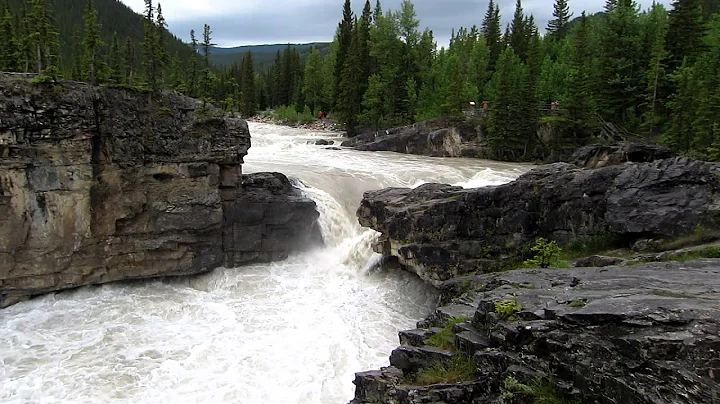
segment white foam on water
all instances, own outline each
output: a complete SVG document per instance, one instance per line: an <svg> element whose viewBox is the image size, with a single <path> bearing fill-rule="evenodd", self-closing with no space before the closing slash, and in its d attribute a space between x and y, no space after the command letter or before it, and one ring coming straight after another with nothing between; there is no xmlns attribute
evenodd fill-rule
<svg viewBox="0 0 720 404"><path fill-rule="evenodd" d="M86 287L24 302L0 311L0 403L167 403L184 402L276 404L311 403L343 404L352 398L354 372L386 366L389 353L397 346L397 331L411 327L434 308L438 294L411 274L397 271L367 271L378 257L371 248L379 233L359 227L354 213L364 192L389 186L414 186L429 182L444 182L468 187L498 184L512 180L528 167L466 159L440 159L384 153L328 150L309 141L338 136L261 124L250 124L253 142L244 172L279 171L300 179L302 191L317 202L326 247L294 256L283 262L217 270L201 276L169 281L153 281Z"/></svg>

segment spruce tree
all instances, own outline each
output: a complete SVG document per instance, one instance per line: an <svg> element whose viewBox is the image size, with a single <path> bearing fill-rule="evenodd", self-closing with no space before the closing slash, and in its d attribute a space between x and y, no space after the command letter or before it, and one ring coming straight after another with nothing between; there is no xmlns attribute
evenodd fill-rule
<svg viewBox="0 0 720 404"><path fill-rule="evenodd" d="M189 61L188 84L188 95L192 97L197 97L198 75L198 44L197 40L195 36L195 31L191 29L190 34L191 41L190 46L192 47L193 51L192 55Z"/></svg>
<svg viewBox="0 0 720 404"><path fill-rule="evenodd" d="M143 44L143 63L145 78L148 88L152 91L157 91L160 87L160 80L157 59L158 57L156 45L156 35L157 31L155 23L155 9L152 0L145 0L145 30Z"/></svg>
<svg viewBox="0 0 720 404"><path fill-rule="evenodd" d="M333 103L336 110L340 101L341 85L342 76L350 46L353 38L353 28L354 20L350 0L345 0L343 8L343 18L339 24L336 36L336 40L338 44L337 53L335 57L334 79L335 79L333 94Z"/></svg>
<svg viewBox="0 0 720 404"><path fill-rule="evenodd" d="M592 97L592 66L593 64L590 37L591 33L587 17L583 11L578 27L575 31L572 40L572 45L573 49L571 59L571 67L572 71L568 86L568 98L567 109L571 119L580 123L589 122L593 104Z"/></svg>
<svg viewBox="0 0 720 404"><path fill-rule="evenodd" d="M77 81L83 81L84 54L84 44L83 38L78 29L76 27L73 37L73 49L71 63L70 79Z"/></svg>
<svg viewBox="0 0 720 404"><path fill-rule="evenodd" d="M109 52L108 60L109 68L110 75L109 76L110 82L114 84L121 84L124 76L123 71L123 62L120 47L119 38L117 32L114 32L111 40L111 44Z"/></svg>
<svg viewBox="0 0 720 404"><path fill-rule="evenodd" d="M560 39L564 38L567 34L569 21L572 15L569 11L568 0L555 0L553 14L554 18L549 21L547 29L548 34Z"/></svg>
<svg viewBox="0 0 720 404"><path fill-rule="evenodd" d="M678 68L686 57L691 64L694 62L703 50L703 46L702 39L705 33L705 26L702 19L702 13L701 0L675 0L672 5L673 9L668 13L669 23L667 38L667 49L669 53L668 67L672 70Z"/></svg>
<svg viewBox="0 0 720 404"><path fill-rule="evenodd" d="M489 6L482 24L482 33L489 49L489 59L488 68L493 71L503 47L500 20L499 8L494 2L494 0L490 0Z"/></svg>
<svg viewBox="0 0 720 404"><path fill-rule="evenodd" d="M604 9L606 13L610 13L614 11L617 7L618 4L618 0L606 0L606 3Z"/></svg>
<svg viewBox="0 0 720 404"><path fill-rule="evenodd" d="M202 49L203 61L203 67L201 75L201 95L204 100L210 97L210 86L211 82L210 71L210 63L209 59L211 51L210 50L211 46L215 45L212 41L211 37L212 33L210 26L205 23L203 31L203 40L200 44L200 48Z"/></svg>
<svg viewBox="0 0 720 404"><path fill-rule="evenodd" d="M129 36L126 40L123 53L125 66L125 84L132 86L134 83L135 61L136 62L134 46L132 40Z"/></svg>
<svg viewBox="0 0 720 404"><path fill-rule="evenodd" d="M528 27L526 27L526 20L522 6L521 0L517 0L514 16L510 26L509 45L514 49L515 53L521 60L525 61L527 57L528 41Z"/></svg>
<svg viewBox="0 0 720 404"><path fill-rule="evenodd" d="M645 97L645 108L643 119L643 129L648 135L648 141L659 134L660 126L664 120L663 118L665 110L666 97L665 90L667 86L666 80L667 72L667 62L666 37L668 29L667 13L662 5L656 4L650 12L648 24L653 28L650 39L650 59L648 68L645 79L646 84Z"/></svg>
<svg viewBox="0 0 720 404"><path fill-rule="evenodd" d="M379 18L383 15L382 8L380 0L377 0L376 3L375 7L373 11L373 21L372 19L373 24L377 24Z"/></svg>
<svg viewBox="0 0 720 404"><path fill-rule="evenodd" d="M162 87L165 81L166 71L170 62L170 58L167 49L167 42L166 37L167 27L167 23L162 13L162 8L160 3L158 3L156 21L155 27L156 31L154 37L154 52L156 55L156 61L158 74L159 86Z"/></svg>
<svg viewBox="0 0 720 404"><path fill-rule="evenodd" d="M252 54L249 50L242 59L242 84L240 104L240 111L243 117L250 117L256 115L256 96L255 77L253 63Z"/></svg>
<svg viewBox="0 0 720 404"><path fill-rule="evenodd" d="M618 0L616 9L607 15L606 26L602 40L601 49L598 96L604 118L613 123L624 126L631 131L637 129L636 125L639 123L637 106L640 102L643 92L643 71L639 68L643 54L637 10L637 6L634 0Z"/></svg>
<svg viewBox="0 0 720 404"><path fill-rule="evenodd" d="M28 45L34 54L35 64L38 74L43 73L53 75L57 72L56 62L59 45L59 34L51 22L51 7L48 0L31 0L32 11L28 15L26 26L28 37Z"/></svg>
<svg viewBox="0 0 720 404"><path fill-rule="evenodd" d="M305 68L304 81L304 90L306 103L310 108L313 113L326 106L326 103L324 97L324 82L326 79L323 73L323 62L321 58L320 52L317 48L313 47L310 52Z"/></svg>
<svg viewBox="0 0 720 404"><path fill-rule="evenodd" d="M184 77L183 66L180 56L177 51L171 61L169 83L171 88L177 91L182 92L186 92L187 90Z"/></svg>
<svg viewBox="0 0 720 404"><path fill-rule="evenodd" d="M13 25L14 25L14 18L8 7L6 6L1 10L0 21L0 42L5 45L0 50L0 71L18 71L20 67L18 61L21 52Z"/></svg>
<svg viewBox="0 0 720 404"><path fill-rule="evenodd" d="M84 18L84 28L83 43L84 47L83 66L84 77L93 85L98 85L99 81L99 76L103 65L101 49L104 45L101 36L102 25L97 21L98 13L93 4L93 0L87 0Z"/></svg>

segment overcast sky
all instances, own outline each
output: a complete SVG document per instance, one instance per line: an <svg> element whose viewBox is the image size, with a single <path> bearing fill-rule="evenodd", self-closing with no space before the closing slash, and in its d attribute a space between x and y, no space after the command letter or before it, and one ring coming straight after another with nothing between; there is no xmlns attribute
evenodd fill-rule
<svg viewBox="0 0 720 404"><path fill-rule="evenodd" d="M170 29L174 34L187 41L192 28L200 39L205 22L211 26L213 42L221 46L232 46L277 43L300 43L331 40L342 14L343 0L163 0L161 4ZM440 46L446 45L452 29L464 26L481 25L489 0L415 0L414 4L423 30L426 26L433 30ZM526 0L522 2L526 13L534 15L541 29L545 27L552 13L552 0ZM578 17L583 10L594 12L601 10L606 0L570 0L571 11ZM498 0L504 25L512 18L516 0ZM143 0L120 0L138 12L142 12L144 5ZM399 8L401 0L380 0L384 10ZM353 9L360 14L365 0L353 0ZM644 10L651 5L653 0L637 0ZM669 0L660 0L665 4L669 4ZM370 0L374 7L375 0Z"/></svg>

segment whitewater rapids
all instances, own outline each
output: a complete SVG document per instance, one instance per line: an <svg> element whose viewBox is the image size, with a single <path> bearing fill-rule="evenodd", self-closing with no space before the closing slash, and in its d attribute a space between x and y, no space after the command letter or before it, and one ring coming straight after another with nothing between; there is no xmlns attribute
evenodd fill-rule
<svg viewBox="0 0 720 404"><path fill-rule="evenodd" d="M410 274L398 271L368 271L377 256L370 249L376 233L359 227L354 214L364 191L393 186L413 187L430 181L475 187L509 182L528 169L524 166L473 159L452 159L328 149L314 144L319 139L341 140L336 135L251 123L252 144L243 172L278 171L296 179L306 195L317 202L326 247L291 257L283 262L217 270L194 278L110 284L47 295L0 310L0 403L163 403L340 404L352 400L354 372L387 366L388 355L397 345L397 331L411 327L434 308L437 293Z"/></svg>

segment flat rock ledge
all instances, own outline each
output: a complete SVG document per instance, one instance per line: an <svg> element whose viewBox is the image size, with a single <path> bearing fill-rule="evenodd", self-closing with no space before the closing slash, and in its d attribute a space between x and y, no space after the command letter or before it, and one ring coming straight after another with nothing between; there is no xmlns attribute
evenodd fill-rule
<svg viewBox="0 0 720 404"><path fill-rule="evenodd" d="M626 267L520 270L453 280L474 286L459 298L440 308L418 324L418 329L400 332L401 346L391 355L389 368L355 374L356 393L352 404L419 404L540 403L532 386L540 382L570 402L619 404L710 403L720 403L720 259L705 259L682 263L655 263ZM419 385L414 382L418 373L440 363L449 364L457 354L471 359L475 372L464 380L443 384ZM464 317L466 321L453 326L453 349L447 350L427 346L428 339L451 320ZM509 302L517 308L511 313L499 311L499 307Z"/></svg>

